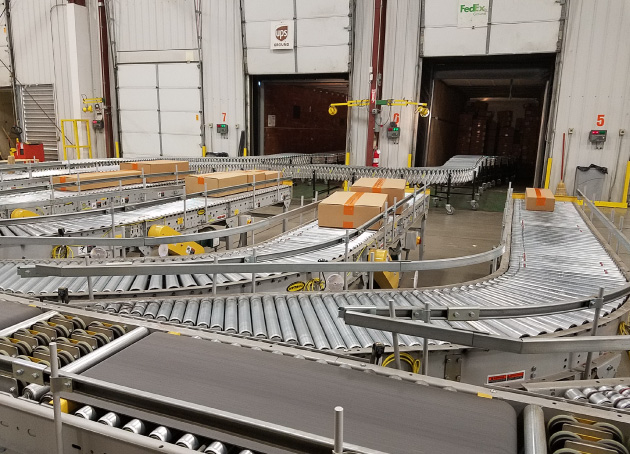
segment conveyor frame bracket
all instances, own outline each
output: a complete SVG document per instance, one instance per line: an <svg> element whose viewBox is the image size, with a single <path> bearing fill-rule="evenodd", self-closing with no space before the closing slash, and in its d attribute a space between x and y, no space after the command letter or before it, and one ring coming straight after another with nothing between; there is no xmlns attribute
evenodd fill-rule
<svg viewBox="0 0 630 454"><path fill-rule="evenodd" d="M456 307L452 308L447 308L447 321L475 321L479 320L480 311L479 308L473 307Z"/></svg>
<svg viewBox="0 0 630 454"><path fill-rule="evenodd" d="M56 392L73 392L73 383L72 379L68 378L60 377L55 378L50 378L50 384L51 392L55 393Z"/></svg>
<svg viewBox="0 0 630 454"><path fill-rule="evenodd" d="M12 362L12 371L15 378L26 383L31 383L43 386L45 385L44 380L44 372L47 367L46 365L31 362L20 359L14 359Z"/></svg>
<svg viewBox="0 0 630 454"><path fill-rule="evenodd" d="M462 354L449 354L445 356L444 379L449 380L460 382L461 378Z"/></svg>

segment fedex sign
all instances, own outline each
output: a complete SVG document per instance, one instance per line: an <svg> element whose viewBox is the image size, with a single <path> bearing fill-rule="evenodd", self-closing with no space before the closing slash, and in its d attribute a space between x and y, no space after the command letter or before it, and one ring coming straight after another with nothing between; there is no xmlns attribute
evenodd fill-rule
<svg viewBox="0 0 630 454"><path fill-rule="evenodd" d="M458 27L474 28L482 26L487 26L488 20L489 0L473 0L469 2L461 0L459 1L457 15L458 13Z"/></svg>

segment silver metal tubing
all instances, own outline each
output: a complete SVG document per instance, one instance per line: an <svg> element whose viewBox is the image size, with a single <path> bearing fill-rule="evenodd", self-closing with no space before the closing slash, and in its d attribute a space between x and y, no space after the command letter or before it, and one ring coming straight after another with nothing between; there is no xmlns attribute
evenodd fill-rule
<svg viewBox="0 0 630 454"><path fill-rule="evenodd" d="M338 406L333 410L335 411L334 424L334 447L333 454L343 454L344 435L343 418L343 407Z"/></svg>
<svg viewBox="0 0 630 454"><path fill-rule="evenodd" d="M182 323L186 309L186 300L176 300L170 317L169 321L177 323Z"/></svg>
<svg viewBox="0 0 630 454"><path fill-rule="evenodd" d="M198 300L189 300L187 303L186 308L183 319L184 324L192 325L196 325L197 321L200 303Z"/></svg>
<svg viewBox="0 0 630 454"><path fill-rule="evenodd" d="M401 366L400 355L398 337L398 333L392 331L392 339L394 351L395 359L395 363L396 369L401 370L402 368ZM395 319L396 317L394 309L394 300L390 298L389 302L390 318ZM425 361L425 358L422 359Z"/></svg>
<svg viewBox="0 0 630 454"><path fill-rule="evenodd" d="M175 442L175 445L187 448L191 450L196 450L199 448L200 444L198 440L194 435L190 434L185 434Z"/></svg>
<svg viewBox="0 0 630 454"><path fill-rule="evenodd" d="M218 441L213 441L204 451L204 453L213 454L227 454L228 450L226 446L222 443Z"/></svg>
<svg viewBox="0 0 630 454"><path fill-rule="evenodd" d="M53 393L53 407L55 428L56 440L57 454L63 454L64 450L63 445L63 429L61 411L61 405L59 391L60 390L56 389ZM51 380L57 380L58 378L59 365L57 351L57 343L52 341L49 345L51 364Z"/></svg>
<svg viewBox="0 0 630 454"><path fill-rule="evenodd" d="M565 391L564 397L570 400L575 401L588 401L587 397L583 392L576 388L572 388Z"/></svg>
<svg viewBox="0 0 630 454"><path fill-rule="evenodd" d="M108 358L123 349L143 338L149 334L149 329L142 327L138 327L133 330L105 345L69 364L59 370L69 373L81 373L98 363ZM23 396L29 399L38 401L51 389L47 386L43 386L31 384L24 389Z"/></svg>
<svg viewBox="0 0 630 454"><path fill-rule="evenodd" d="M225 300L222 298L214 298L213 303L211 321L210 329L223 330L224 325L225 313Z"/></svg>
<svg viewBox="0 0 630 454"><path fill-rule="evenodd" d="M122 429L126 431L141 435L145 433L146 428L144 422L138 419L133 419L124 425Z"/></svg>
<svg viewBox="0 0 630 454"><path fill-rule="evenodd" d="M591 330L591 336L596 336L597 334L599 320L602 307L603 304L604 288L600 287L598 296L595 302L595 310L593 322ZM585 364L585 369L583 375L584 379L590 379L591 375L591 368L593 356L593 352L589 350Z"/></svg>
<svg viewBox="0 0 630 454"><path fill-rule="evenodd" d="M242 296L238 298L237 306L238 308L238 333L244 335L248 336L252 336L253 332L251 315L251 311L250 302L248 298Z"/></svg>
<svg viewBox="0 0 630 454"><path fill-rule="evenodd" d="M172 439L172 435L169 429L163 426L160 426L155 429L149 434L149 437L152 438L159 440L163 442L168 442Z"/></svg>
<svg viewBox="0 0 630 454"><path fill-rule="evenodd" d="M527 405L523 411L524 429L524 454L547 454L547 444L545 427L544 414L542 408L536 405Z"/></svg>
<svg viewBox="0 0 630 454"><path fill-rule="evenodd" d="M166 300L161 303L158 313L156 317L156 320L163 321L167 321L170 319L172 310L173 310L174 302L173 300Z"/></svg>
<svg viewBox="0 0 630 454"><path fill-rule="evenodd" d="M109 412L107 413L97 420L97 422L112 427L119 427L121 423L121 421L119 415L113 412Z"/></svg>
<svg viewBox="0 0 630 454"><path fill-rule="evenodd" d="M5 337L9 337L17 331L21 329L29 329L33 325L39 322L48 320L54 316L59 315L58 311L49 311L23 321L11 326L4 329L0 330L0 336Z"/></svg>
<svg viewBox="0 0 630 454"><path fill-rule="evenodd" d="M210 326L212 307L212 302L208 299L203 299L200 301L199 312L197 318L197 326L205 328L209 328Z"/></svg>

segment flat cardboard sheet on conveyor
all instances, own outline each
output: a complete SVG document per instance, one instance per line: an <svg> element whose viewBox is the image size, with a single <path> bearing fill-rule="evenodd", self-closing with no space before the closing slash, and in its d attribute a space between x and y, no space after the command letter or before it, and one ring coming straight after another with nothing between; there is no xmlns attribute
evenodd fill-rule
<svg viewBox="0 0 630 454"><path fill-rule="evenodd" d="M466 394L452 392L301 359L204 340L159 333L153 333L87 371L83 375L121 385L234 413L332 438L333 434L333 408L339 405L344 407L345 441L379 451L401 454L412 453L451 454L457 452L492 454L515 453L517 424L515 410L507 403Z"/></svg>
<svg viewBox="0 0 630 454"><path fill-rule="evenodd" d="M34 307L31 307L21 304L10 302L0 300L0 329L6 328L28 319L42 314L42 310Z"/></svg>

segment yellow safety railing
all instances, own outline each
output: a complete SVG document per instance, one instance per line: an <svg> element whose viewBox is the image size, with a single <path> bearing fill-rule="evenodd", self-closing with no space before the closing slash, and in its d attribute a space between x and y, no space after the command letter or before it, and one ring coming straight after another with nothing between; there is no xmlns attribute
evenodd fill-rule
<svg viewBox="0 0 630 454"><path fill-rule="evenodd" d="M61 119L61 131L63 148L64 160L68 160L67 153L68 149L76 149L76 158L81 160L81 149L88 149L88 153L90 160L92 157L92 150L89 119ZM85 125L87 144L81 144L79 134L79 122ZM72 123L72 134L74 138L74 144L68 143L66 135L66 123Z"/></svg>

